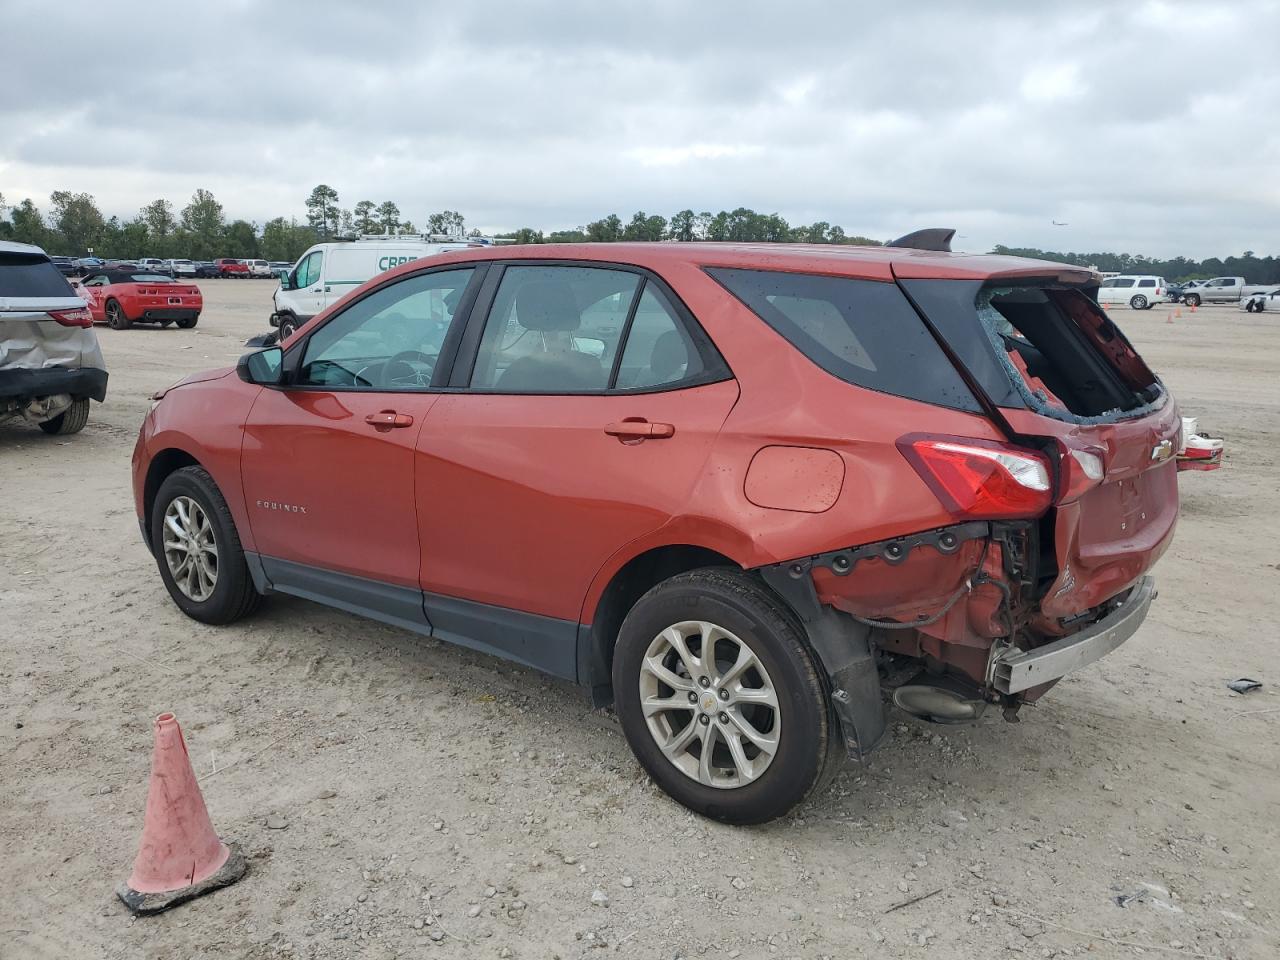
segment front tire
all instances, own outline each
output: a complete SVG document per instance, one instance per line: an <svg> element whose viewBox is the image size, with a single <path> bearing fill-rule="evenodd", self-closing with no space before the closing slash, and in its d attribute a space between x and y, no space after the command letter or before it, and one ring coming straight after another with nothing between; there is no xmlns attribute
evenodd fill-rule
<svg viewBox="0 0 1280 960"><path fill-rule="evenodd" d="M1201 297L1197 294L1186 294L1183 301L1190 306L1197 307L1201 304Z"/></svg>
<svg viewBox="0 0 1280 960"><path fill-rule="evenodd" d="M213 478L200 466L187 466L169 475L159 487L151 512L151 545L162 579L174 602L188 616L206 624L227 625L251 613L261 601L252 581L231 513Z"/></svg>
<svg viewBox="0 0 1280 960"><path fill-rule="evenodd" d="M626 615L615 648L612 675L617 715L634 754L656 783L678 802L705 816L732 824L760 824L784 815L820 785L837 767L839 737L815 659L795 622L778 599L752 577L733 569L707 568L672 577L647 592Z"/></svg>
<svg viewBox="0 0 1280 960"><path fill-rule="evenodd" d="M108 325L113 329L118 330L130 329L131 322L124 312L118 301L112 300L108 300L105 306L105 314Z"/></svg>
<svg viewBox="0 0 1280 960"><path fill-rule="evenodd" d="M1149 303L1146 297L1141 295L1137 295L1130 299L1130 305L1132 309L1139 310L1149 309Z"/></svg>
<svg viewBox="0 0 1280 960"><path fill-rule="evenodd" d="M62 413L48 420L43 421L38 424L41 430L50 435L68 435L80 432L86 425L89 413L90 402L89 398L78 398L73 400L72 405Z"/></svg>
<svg viewBox="0 0 1280 960"><path fill-rule="evenodd" d="M293 335L299 325L297 318L291 314L280 317L278 326L280 333L280 339L283 340Z"/></svg>

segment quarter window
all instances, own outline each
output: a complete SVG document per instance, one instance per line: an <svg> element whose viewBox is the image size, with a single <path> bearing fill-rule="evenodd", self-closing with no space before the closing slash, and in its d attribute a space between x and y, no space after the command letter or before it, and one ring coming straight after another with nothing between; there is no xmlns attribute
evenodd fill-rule
<svg viewBox="0 0 1280 960"><path fill-rule="evenodd" d="M696 377L704 372L704 365L696 346L655 285L647 281L627 335L615 386L620 389L640 389L667 386Z"/></svg>
<svg viewBox="0 0 1280 960"><path fill-rule="evenodd" d="M305 385L332 386L370 390L424 389L429 386L440 350L456 309L475 270L471 268L416 275L383 288L349 306L313 334L307 344L298 382Z"/></svg>
<svg viewBox="0 0 1280 960"><path fill-rule="evenodd" d="M707 272L808 359L827 372L850 383L886 393L962 409L975 408L973 396L896 283L772 271L714 268Z"/></svg>

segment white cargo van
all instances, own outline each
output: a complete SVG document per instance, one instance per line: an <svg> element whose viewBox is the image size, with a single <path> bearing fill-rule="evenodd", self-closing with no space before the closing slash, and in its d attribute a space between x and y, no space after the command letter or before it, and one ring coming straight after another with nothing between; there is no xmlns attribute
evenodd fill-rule
<svg viewBox="0 0 1280 960"><path fill-rule="evenodd" d="M487 239L442 240L436 237L416 236L372 236L353 240L319 243L309 248L289 271L280 273L280 288L273 295L274 311L270 318L271 325L280 328L282 338L289 336L300 325L355 288L377 275L404 263L446 251L490 245Z"/></svg>

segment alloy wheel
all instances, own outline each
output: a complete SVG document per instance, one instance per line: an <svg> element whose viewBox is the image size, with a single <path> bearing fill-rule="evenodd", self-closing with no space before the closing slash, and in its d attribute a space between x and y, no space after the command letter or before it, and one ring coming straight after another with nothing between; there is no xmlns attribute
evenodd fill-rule
<svg viewBox="0 0 1280 960"><path fill-rule="evenodd" d="M719 788L740 788L758 779L771 764L778 750L781 721L777 691L761 660L746 642L722 627L706 621L683 621L667 627L652 640L641 662L639 684L641 706L649 732L667 760L688 777L704 785Z"/></svg>
<svg viewBox="0 0 1280 960"><path fill-rule="evenodd" d="M163 545L165 560L174 583L185 596L196 602L203 602L213 594L218 579L218 549L212 524L206 512L196 500L187 496L177 496L168 504L164 516Z"/></svg>

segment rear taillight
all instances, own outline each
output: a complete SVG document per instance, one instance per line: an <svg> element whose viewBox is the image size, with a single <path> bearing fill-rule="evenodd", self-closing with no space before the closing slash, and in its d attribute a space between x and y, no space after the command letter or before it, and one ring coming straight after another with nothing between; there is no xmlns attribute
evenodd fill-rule
<svg viewBox="0 0 1280 960"><path fill-rule="evenodd" d="M1059 493L1057 499L1058 504L1074 500L1100 484L1105 474L1105 468L1101 450L1093 449L1078 449L1059 443L1062 454L1059 461L1060 477Z"/></svg>
<svg viewBox="0 0 1280 960"><path fill-rule="evenodd" d="M917 434L903 437L897 443L898 448L948 511L958 518L1014 518L1039 516L1048 509L1052 501L1052 485L1048 459L1033 451L988 441Z"/></svg>
<svg viewBox="0 0 1280 960"><path fill-rule="evenodd" d="M83 307L70 310L58 311L49 311L48 316L63 326L74 327L91 327L93 322L91 313L88 309Z"/></svg>

